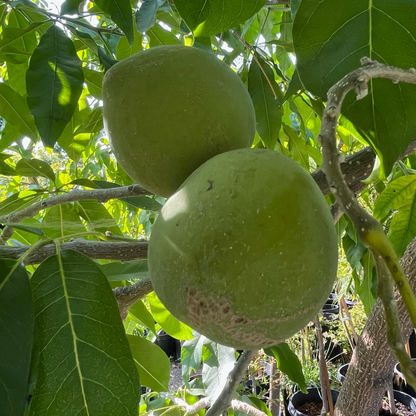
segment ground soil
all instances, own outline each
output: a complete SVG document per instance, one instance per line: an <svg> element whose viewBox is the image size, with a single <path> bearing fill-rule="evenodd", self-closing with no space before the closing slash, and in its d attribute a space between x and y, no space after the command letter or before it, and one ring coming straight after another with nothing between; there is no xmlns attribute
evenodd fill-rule
<svg viewBox="0 0 416 416"><path fill-rule="evenodd" d="M400 403L396 400L395 399L396 409L396 415L399 416L415 416L416 412L412 410L408 407L401 403ZM383 402L383 406L381 410L380 411L379 416L390 416L391 414L388 404L389 403Z"/></svg>

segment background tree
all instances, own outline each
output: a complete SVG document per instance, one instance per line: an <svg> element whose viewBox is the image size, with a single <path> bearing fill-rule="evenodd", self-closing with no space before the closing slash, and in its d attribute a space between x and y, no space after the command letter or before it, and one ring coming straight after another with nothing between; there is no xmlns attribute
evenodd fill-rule
<svg viewBox="0 0 416 416"><path fill-rule="evenodd" d="M322 150L318 135L329 88L358 67L363 56L402 69L416 68L416 7L412 0L346 1L339 2L231 0L202 2L150 0L143 1L115 0L44 2L18 0L0 2L0 55L2 62L0 97L1 134L0 141L0 223L2 229L0 251L0 399L6 415L39 414L137 414L159 409L175 413L201 411L219 396L229 406L243 364L252 357L244 353L227 383L226 376L233 367L237 352L201 337L169 314L153 293L147 273L147 241L153 223L165 200L132 183L113 157L102 125L102 75L117 61L145 48L180 43L207 50L230 65L246 84L256 110L257 132L253 146L271 149L288 155L313 175L331 205L336 201L322 171ZM358 101L352 92L346 95L336 128L337 148L346 182L365 208L382 222L414 288L414 246L405 249L416 235L414 138L416 131L415 85L384 79L369 79L367 95ZM389 382L395 359L386 344L383 308L375 300L376 275L373 258L347 217L333 205L340 246L352 267L352 284L370 315L365 333L356 351L355 364L342 390L336 413L344 415L374 414ZM145 337L161 328L179 339L188 340L182 352L182 368L186 384L189 372L203 363L204 396L208 399L197 402L191 394L168 392L169 362L160 350ZM263 409L259 402L231 402L235 414ZM399 309L405 337L412 327L404 310ZM140 383L156 392L140 400ZM273 350L287 356L284 343ZM370 388L364 397L358 380ZM302 386L302 375L288 374ZM286 372L283 359L279 366Z"/></svg>

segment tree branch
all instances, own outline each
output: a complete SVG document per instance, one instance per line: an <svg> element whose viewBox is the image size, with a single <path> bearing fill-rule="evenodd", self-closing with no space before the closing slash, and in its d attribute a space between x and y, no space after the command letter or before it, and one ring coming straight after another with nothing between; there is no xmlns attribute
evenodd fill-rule
<svg viewBox="0 0 416 416"><path fill-rule="evenodd" d="M37 202L22 210L13 212L6 215L0 216L0 224L17 223L23 219L33 217L43 210L50 207L67 203L84 200L96 200L99 202L105 202L111 199L125 198L142 195L150 195L152 194L138 185L132 185L128 186L102 189L84 190L73 190L67 193L59 195L55 195ZM5 226L0 239L0 244L3 243L9 239L13 233L12 227Z"/></svg>
<svg viewBox="0 0 416 416"><path fill-rule="evenodd" d="M247 368L256 351L244 351L240 356L236 362L233 368L229 374L224 388L216 400L206 414L206 416L216 416L220 415L230 407L233 395L237 388L244 372Z"/></svg>
<svg viewBox="0 0 416 416"><path fill-rule="evenodd" d="M148 241L117 242L96 241L92 241L81 239L76 239L60 245L62 250L71 249L76 250L86 255L92 259L101 259L127 261L142 259L147 259ZM25 265L39 264L49 256L56 254L55 244L48 244L33 251L25 260ZM0 254L1 258L19 259L31 246L0 246Z"/></svg>

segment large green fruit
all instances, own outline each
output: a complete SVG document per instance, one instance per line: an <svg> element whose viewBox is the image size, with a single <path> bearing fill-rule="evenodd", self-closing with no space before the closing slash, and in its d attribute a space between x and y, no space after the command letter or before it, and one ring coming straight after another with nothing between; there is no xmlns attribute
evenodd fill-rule
<svg viewBox="0 0 416 416"><path fill-rule="evenodd" d="M272 346L290 337L307 324L319 311L331 290L337 271L337 239L332 217L324 197L310 175L288 157L270 150L260 149L240 149L221 154L208 161L193 173L166 203L154 225L149 245L149 271L156 294L174 316L214 341L237 348L250 350Z"/></svg>
<svg viewBox="0 0 416 416"><path fill-rule="evenodd" d="M245 86L238 76L224 63L208 52L181 45L166 45L139 52L113 66L105 75L103 83L103 106L104 124L118 162L131 177L149 191L167 197L174 193L187 177L204 162L217 154L234 149L250 147L255 133L255 118L253 104Z"/></svg>

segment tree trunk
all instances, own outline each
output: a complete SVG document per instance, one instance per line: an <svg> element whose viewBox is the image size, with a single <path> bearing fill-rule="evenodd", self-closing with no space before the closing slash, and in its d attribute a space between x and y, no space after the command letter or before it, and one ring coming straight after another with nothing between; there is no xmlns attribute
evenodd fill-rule
<svg viewBox="0 0 416 416"><path fill-rule="evenodd" d="M388 387L392 383L394 366L397 361L387 344L384 311L382 302L378 298L371 312L365 327L359 339L350 363L346 377L336 404L335 416L355 416L359 415L372 416L378 416L381 401ZM416 287L416 238L409 245L402 259L401 263L414 291ZM398 304L400 320L402 324L402 332L404 340L408 340L413 329L412 324L403 303L399 300Z"/></svg>

